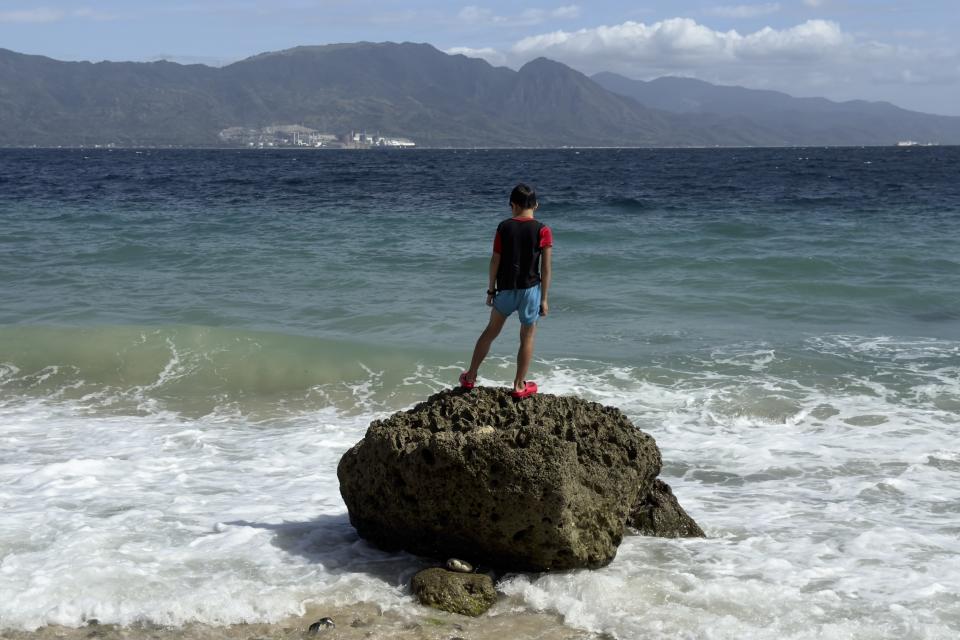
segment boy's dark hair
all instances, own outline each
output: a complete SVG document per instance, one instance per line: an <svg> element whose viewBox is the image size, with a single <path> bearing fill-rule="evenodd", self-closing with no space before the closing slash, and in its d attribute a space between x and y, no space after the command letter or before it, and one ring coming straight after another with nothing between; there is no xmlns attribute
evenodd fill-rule
<svg viewBox="0 0 960 640"><path fill-rule="evenodd" d="M535 208L537 205L537 198L534 189L525 184L519 183L512 191L510 197L510 203L515 204L523 210Z"/></svg>

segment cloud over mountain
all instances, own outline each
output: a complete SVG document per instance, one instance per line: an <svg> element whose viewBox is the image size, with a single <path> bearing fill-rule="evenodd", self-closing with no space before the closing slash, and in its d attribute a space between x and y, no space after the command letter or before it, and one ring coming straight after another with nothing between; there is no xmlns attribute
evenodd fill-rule
<svg viewBox="0 0 960 640"><path fill-rule="evenodd" d="M611 61L632 63L645 62L661 65L682 65L764 59L812 59L830 55L853 43L852 37L844 33L837 23L823 20L810 20L794 27L779 30L768 27L742 36L737 30L717 31L688 18L674 18L649 24L631 21L612 26L604 26L570 32L560 31L523 38L512 47L514 55L546 55L567 61L574 60L592 65Z"/></svg>
<svg viewBox="0 0 960 640"><path fill-rule="evenodd" d="M458 47L447 51L483 58L496 65L518 66L541 55L558 60L586 73L613 71L633 78L650 79L665 75L681 75L723 84L733 84L785 91L800 95L823 95L835 99L882 99L894 85L913 87L908 95L919 97L936 85L945 86L960 84L960 51L955 47L936 47L929 43L895 44L845 29L836 20L810 19L791 26L757 28L753 30L717 29L689 17L676 17L648 23L632 20L623 23L570 30L561 29L526 36L503 49ZM708 13L736 18L758 16L783 10L780 3L714 6Z"/></svg>

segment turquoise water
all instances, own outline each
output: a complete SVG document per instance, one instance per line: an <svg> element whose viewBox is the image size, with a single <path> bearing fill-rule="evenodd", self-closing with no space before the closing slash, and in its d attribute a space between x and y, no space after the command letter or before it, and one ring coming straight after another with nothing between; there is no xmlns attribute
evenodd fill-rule
<svg viewBox="0 0 960 640"><path fill-rule="evenodd" d="M730 637L951 637L960 622L960 546L956 541L960 451L954 443L960 416L960 148L872 149L305 152L0 150L0 505L0 628L83 620L225 623L278 618L306 602L374 600L384 606L415 610L401 582L367 568L371 557L405 572L418 561L363 548L346 522L334 474L337 459L373 419L406 406L456 380L486 319L486 270L496 223L508 215L507 195L518 179L535 184L555 241L551 313L540 325L533 375L545 392L575 394L619 406L662 446L665 478L711 537L706 541L627 540L614 564L600 572L510 578L500 586L517 607L562 613L568 624L618 637ZM285 553L268 527L244 528L237 522L301 522L303 542L327 548L321 558ZM517 324L512 321L480 375L486 385L511 381Z"/></svg>
<svg viewBox="0 0 960 640"><path fill-rule="evenodd" d="M0 154L0 223L0 345L20 352L10 363L24 370L66 365L47 385L66 384L75 370L90 384L112 384L106 373L157 377L169 360L168 342L211 357L164 394L173 407L190 395L294 396L320 383L364 377L359 361L397 377L419 362L433 367L465 361L489 312L483 305L493 228L508 212L505 195L517 178L531 181L543 194L540 215L556 232L556 274L550 317L543 321L536 352L545 359L574 358L642 368L695 369L713 350L748 345L785 354L796 375L833 384L838 373L858 367L809 350L808 340L834 336L960 340L960 269L956 241L960 234L960 149L937 148L680 151L426 151L409 154L161 151L7 151ZM514 348L509 331L494 350L508 356Z"/></svg>
<svg viewBox="0 0 960 640"><path fill-rule="evenodd" d="M508 212L504 194L518 177L535 182L543 196L541 215L557 233L558 278L555 290L556 313L542 349L559 354L641 356L650 344L686 340L722 341L761 336L779 340L831 330L956 337L958 268L954 240L959 226L956 149L916 150L429 152L400 154L193 152L4 152L3 159L3 292L9 301L0 312L2 324L193 324L263 329L285 333L421 345L467 339L483 309L471 304L483 290L493 227ZM609 338L628 342L611 351Z"/></svg>

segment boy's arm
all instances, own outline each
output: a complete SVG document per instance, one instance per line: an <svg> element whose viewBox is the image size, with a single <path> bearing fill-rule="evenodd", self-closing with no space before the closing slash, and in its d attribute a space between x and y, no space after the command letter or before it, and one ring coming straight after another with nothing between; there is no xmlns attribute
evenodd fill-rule
<svg viewBox="0 0 960 640"><path fill-rule="evenodd" d="M496 285L496 279L501 257L500 253L494 252L491 257L489 269L489 273L486 306L492 306L494 297L490 292L495 291Z"/></svg>
<svg viewBox="0 0 960 640"><path fill-rule="evenodd" d="M548 292L550 287L552 272L552 247L549 246L542 249L541 262L541 315L546 316L549 310L548 303Z"/></svg>

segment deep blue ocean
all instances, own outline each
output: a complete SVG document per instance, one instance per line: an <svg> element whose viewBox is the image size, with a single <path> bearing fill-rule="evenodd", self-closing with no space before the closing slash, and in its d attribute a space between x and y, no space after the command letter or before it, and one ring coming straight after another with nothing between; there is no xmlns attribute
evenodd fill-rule
<svg viewBox="0 0 960 640"><path fill-rule="evenodd" d="M173 624L276 620L308 602L369 602L419 616L402 580L419 560L366 550L397 569L397 581L367 570L337 491L335 463L371 421L455 382L490 311L483 304L494 229L509 213L508 193L519 180L534 186L555 241L551 314L540 323L532 376L546 393L575 394L622 408L663 450L665 480L710 536L705 542L628 538L611 567L596 572L510 577L498 586L507 597L498 611L547 612L574 629L619 638L949 638L960 627L960 218L960 147L837 149L274 151L180 150L0 150L0 528L0 630L101 621ZM321 561L283 552L269 528L246 529L231 522L299 522L306 543L325 546ZM518 324L512 318L480 374L482 384L509 384Z"/></svg>

